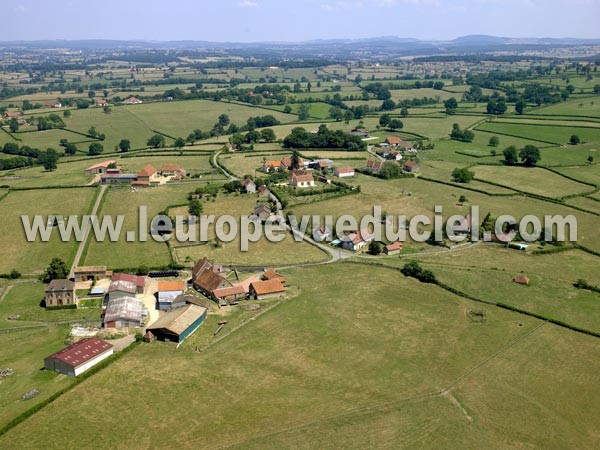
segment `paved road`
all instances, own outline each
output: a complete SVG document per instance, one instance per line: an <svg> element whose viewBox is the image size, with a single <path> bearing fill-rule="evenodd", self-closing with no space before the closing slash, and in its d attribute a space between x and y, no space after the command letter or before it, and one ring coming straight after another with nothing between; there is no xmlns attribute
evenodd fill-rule
<svg viewBox="0 0 600 450"><path fill-rule="evenodd" d="M386 160L384 158L376 153L377 152L373 151L373 146L369 145L367 147L367 152L371 154L373 156L377 158L382 161Z"/></svg>
<svg viewBox="0 0 600 450"><path fill-rule="evenodd" d="M91 225L89 222L85 222L85 228L83 238L80 244L76 254L70 271L69 278L72 278L74 273L74 268L78 266L90 232ZM105 184L100 187L100 192L97 198L92 211L91 214L93 216L97 214L100 204L104 194L107 187Z"/></svg>
<svg viewBox="0 0 600 450"><path fill-rule="evenodd" d="M224 174L229 180L230 181L234 181L240 179L231 175L224 169L220 165L218 161L218 157L219 157L222 151L220 150L213 155L213 162L214 166Z"/></svg>

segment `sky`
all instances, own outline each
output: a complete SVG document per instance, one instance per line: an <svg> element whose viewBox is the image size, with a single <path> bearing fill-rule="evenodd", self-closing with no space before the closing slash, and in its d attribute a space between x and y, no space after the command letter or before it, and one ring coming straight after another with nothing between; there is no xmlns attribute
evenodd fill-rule
<svg viewBox="0 0 600 450"><path fill-rule="evenodd" d="M100 1L78 0L0 0L0 41L53 39L186 40L201 40L221 42L294 41L317 39L392 36L434 40L447 40L470 34L483 34L512 37L562 37L599 38L600 0L169 0L104 0Z"/></svg>

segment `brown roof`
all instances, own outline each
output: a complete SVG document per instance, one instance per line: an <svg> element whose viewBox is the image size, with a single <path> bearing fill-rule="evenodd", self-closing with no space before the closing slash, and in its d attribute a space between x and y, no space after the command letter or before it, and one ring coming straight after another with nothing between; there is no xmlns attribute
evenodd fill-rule
<svg viewBox="0 0 600 450"><path fill-rule="evenodd" d="M161 171L177 171L182 169L181 165L174 163L172 164L166 164L161 167Z"/></svg>
<svg viewBox="0 0 600 450"><path fill-rule="evenodd" d="M192 270L192 273L193 277L197 277L201 270L207 267L208 267L212 268L213 264L211 261L206 258L200 258L194 266Z"/></svg>
<svg viewBox="0 0 600 450"><path fill-rule="evenodd" d="M265 167L280 167L281 165L281 161L266 161L264 164Z"/></svg>
<svg viewBox="0 0 600 450"><path fill-rule="evenodd" d="M242 181L242 185L245 187L251 184L255 184L254 183L251 179L247 178L246 178Z"/></svg>
<svg viewBox="0 0 600 450"><path fill-rule="evenodd" d="M195 280L195 284L196 284L206 291L212 292L214 290L225 280L225 278L211 270L205 270L199 274L199 275Z"/></svg>
<svg viewBox="0 0 600 450"><path fill-rule="evenodd" d="M95 338L87 338L73 344L47 357L46 359L57 359L73 367L79 366L89 360L109 350L113 347L111 343Z"/></svg>
<svg viewBox="0 0 600 450"><path fill-rule="evenodd" d="M274 279L259 281L255 281L251 283L251 287L257 295L264 295L274 293L285 292L285 288L283 284L279 278Z"/></svg>
<svg viewBox="0 0 600 450"><path fill-rule="evenodd" d="M115 273L112 277L112 282L119 281L126 281L134 284L138 287L144 287L145 283L146 277L122 273Z"/></svg>
<svg viewBox="0 0 600 450"><path fill-rule="evenodd" d="M149 177L157 173L157 169L150 164L147 164L138 174L138 176L147 177Z"/></svg>
<svg viewBox="0 0 600 450"><path fill-rule="evenodd" d="M21 116L21 113L17 111L7 111L6 114L7 117L10 118L16 118Z"/></svg>
<svg viewBox="0 0 600 450"><path fill-rule="evenodd" d="M383 166L383 161L377 160L368 160L366 164L366 166L367 168L375 171L380 171Z"/></svg>
<svg viewBox="0 0 600 450"><path fill-rule="evenodd" d="M55 279L50 281L45 290L47 292L54 291L52 292L59 291L73 291L75 287L75 283L73 281L66 279Z"/></svg>
<svg viewBox="0 0 600 450"><path fill-rule="evenodd" d="M389 244L385 247L388 252L392 251L401 250L402 250L403 246L403 243L399 242L396 242Z"/></svg>
<svg viewBox="0 0 600 450"><path fill-rule="evenodd" d="M342 167L335 170L339 173L354 173L354 169L350 167Z"/></svg>
<svg viewBox="0 0 600 450"><path fill-rule="evenodd" d="M404 167L414 168L419 166L418 165L415 161L409 160L404 163Z"/></svg>
<svg viewBox="0 0 600 450"><path fill-rule="evenodd" d="M221 298L233 295L238 295L245 294L245 290L243 286L237 285L239 286L226 287L218 289L213 290L213 295L217 298Z"/></svg>
<svg viewBox="0 0 600 450"><path fill-rule="evenodd" d="M273 269L267 269L263 274L263 278L268 279L266 280L273 279L283 279L283 276Z"/></svg>
<svg viewBox="0 0 600 450"><path fill-rule="evenodd" d="M175 334L180 335L184 332L206 312L206 308L201 307L193 304L187 304L189 305L171 309L146 329L153 330L165 329Z"/></svg>
<svg viewBox="0 0 600 450"><path fill-rule="evenodd" d="M286 156L281 159L281 164L285 165L286 167L290 167L292 164L292 159L290 156ZM304 162L302 158L298 158L298 163L301 167L302 166Z"/></svg>
<svg viewBox="0 0 600 450"><path fill-rule="evenodd" d="M314 179L312 173L307 171L294 171L291 176L291 179L300 182L305 182L314 181Z"/></svg>
<svg viewBox="0 0 600 450"><path fill-rule="evenodd" d="M179 294L173 301L173 303L179 303L184 300L187 303L192 304L203 307L210 310L211 305L210 301L204 298L201 298L193 294Z"/></svg>
<svg viewBox="0 0 600 450"><path fill-rule="evenodd" d="M181 291L185 290L185 285L184 281L179 280L177 281L159 281L158 284L158 291L160 292L171 291Z"/></svg>

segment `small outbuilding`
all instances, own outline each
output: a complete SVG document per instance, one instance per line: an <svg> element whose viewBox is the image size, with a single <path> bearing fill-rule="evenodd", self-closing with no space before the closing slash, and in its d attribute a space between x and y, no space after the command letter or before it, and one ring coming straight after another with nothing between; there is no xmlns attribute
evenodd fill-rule
<svg viewBox="0 0 600 450"><path fill-rule="evenodd" d="M255 281L250 284L249 293L251 298L257 299L257 300L282 296L285 292L286 289L280 278L274 278L276 279L267 280Z"/></svg>

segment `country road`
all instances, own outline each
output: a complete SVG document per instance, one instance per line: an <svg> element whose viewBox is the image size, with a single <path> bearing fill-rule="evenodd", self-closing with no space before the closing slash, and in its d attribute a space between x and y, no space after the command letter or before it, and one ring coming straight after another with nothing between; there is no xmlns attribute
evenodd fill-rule
<svg viewBox="0 0 600 450"><path fill-rule="evenodd" d="M87 240L89 236L91 225L88 220L88 222L84 223L84 233L83 238L79 245L77 252L73 261L69 275L69 278L72 278L74 274L74 270L78 265L86 245ZM107 187L106 185L102 185L98 196L91 212L91 216L95 216L97 213L104 194Z"/></svg>

